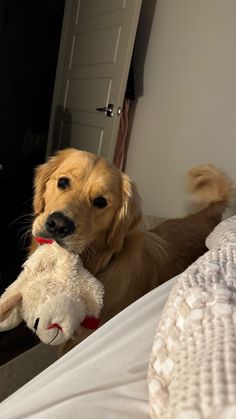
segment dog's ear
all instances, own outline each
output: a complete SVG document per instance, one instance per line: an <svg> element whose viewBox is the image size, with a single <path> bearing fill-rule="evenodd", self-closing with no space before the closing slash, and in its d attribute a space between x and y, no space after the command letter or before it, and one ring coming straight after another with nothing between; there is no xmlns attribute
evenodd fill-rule
<svg viewBox="0 0 236 419"><path fill-rule="evenodd" d="M130 179L126 174L122 174L122 189L121 206L117 212L114 220L112 228L108 235L107 243L109 248L117 252L121 251L126 234L136 227L142 219L141 200L136 187L134 183Z"/></svg>
<svg viewBox="0 0 236 419"><path fill-rule="evenodd" d="M45 163L39 166L35 169L34 186L34 192L33 207L35 215L37 215L43 212L45 203L44 200L44 193L46 189L46 184L49 179L54 172L71 151L71 149L66 149L68 150L63 150L59 151Z"/></svg>

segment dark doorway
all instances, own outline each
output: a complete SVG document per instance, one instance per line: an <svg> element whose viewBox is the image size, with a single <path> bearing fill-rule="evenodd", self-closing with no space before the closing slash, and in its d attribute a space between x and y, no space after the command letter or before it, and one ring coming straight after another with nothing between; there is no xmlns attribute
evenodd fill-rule
<svg viewBox="0 0 236 419"><path fill-rule="evenodd" d="M64 10L65 0L0 0L0 51L1 55L0 78L0 154L1 222L0 293L15 279L19 272L27 254L26 249L29 243L26 232L30 227L30 222L32 211L32 184L34 167L45 161L46 147L54 83L60 39Z"/></svg>

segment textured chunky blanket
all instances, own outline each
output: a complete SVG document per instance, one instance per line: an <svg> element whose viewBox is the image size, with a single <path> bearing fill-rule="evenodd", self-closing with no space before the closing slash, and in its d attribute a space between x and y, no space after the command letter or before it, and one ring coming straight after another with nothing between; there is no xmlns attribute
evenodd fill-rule
<svg viewBox="0 0 236 419"><path fill-rule="evenodd" d="M219 224L207 238L206 243L209 251L202 256L183 273L179 276L170 294L159 323L154 341L149 365L148 380L151 411L152 418L171 419L236 419L236 215Z"/></svg>

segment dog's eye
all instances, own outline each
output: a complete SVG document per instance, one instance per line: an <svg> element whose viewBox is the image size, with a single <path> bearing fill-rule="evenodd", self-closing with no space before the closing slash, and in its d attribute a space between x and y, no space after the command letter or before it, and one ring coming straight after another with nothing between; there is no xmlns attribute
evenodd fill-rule
<svg viewBox="0 0 236 419"><path fill-rule="evenodd" d="M104 197L100 196L96 198L93 201L93 206L100 208L102 208L106 207L108 203L107 204L107 200Z"/></svg>
<svg viewBox="0 0 236 419"><path fill-rule="evenodd" d="M59 177L57 184L58 188L62 189L66 189L70 186L70 182L69 178L65 177L61 177L60 179Z"/></svg>

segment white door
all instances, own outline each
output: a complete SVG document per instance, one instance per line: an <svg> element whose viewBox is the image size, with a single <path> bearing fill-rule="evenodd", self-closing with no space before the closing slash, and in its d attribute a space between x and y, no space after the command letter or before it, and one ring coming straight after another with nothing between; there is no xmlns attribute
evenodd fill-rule
<svg viewBox="0 0 236 419"><path fill-rule="evenodd" d="M142 0L66 0L64 19L52 108L48 144L48 155L57 148L73 147L93 152L107 159L112 162L123 102Z"/></svg>

